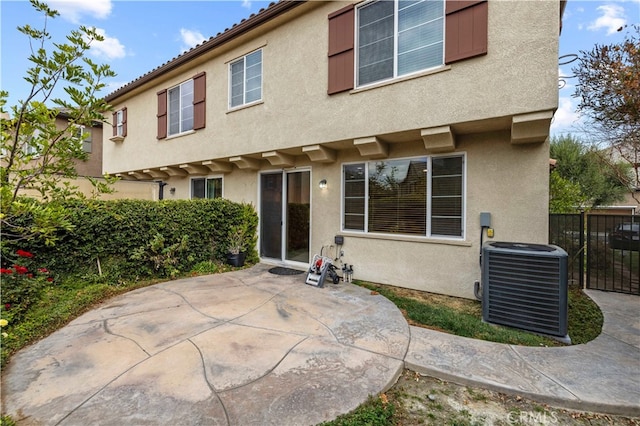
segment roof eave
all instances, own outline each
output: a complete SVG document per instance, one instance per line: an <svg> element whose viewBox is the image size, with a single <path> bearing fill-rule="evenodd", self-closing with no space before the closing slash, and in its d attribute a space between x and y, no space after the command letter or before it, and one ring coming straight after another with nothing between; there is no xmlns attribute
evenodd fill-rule
<svg viewBox="0 0 640 426"><path fill-rule="evenodd" d="M279 2L271 5L259 13L237 24L215 37L208 40L177 57L111 93L104 97L105 101L109 103L135 89L140 87L162 75L175 69L212 50L236 38L306 2L308 0L282 0Z"/></svg>

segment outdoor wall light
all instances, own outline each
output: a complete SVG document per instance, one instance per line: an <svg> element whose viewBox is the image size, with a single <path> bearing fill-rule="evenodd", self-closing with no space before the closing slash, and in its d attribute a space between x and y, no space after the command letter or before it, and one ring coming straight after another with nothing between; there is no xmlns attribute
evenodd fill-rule
<svg viewBox="0 0 640 426"><path fill-rule="evenodd" d="M327 186L327 181L326 179L322 179L319 183L319 188L321 189L325 189Z"/></svg>
<svg viewBox="0 0 640 426"><path fill-rule="evenodd" d="M177 188L173 187L171 189L170 187L170 192L173 196L175 193L176 189Z"/></svg>

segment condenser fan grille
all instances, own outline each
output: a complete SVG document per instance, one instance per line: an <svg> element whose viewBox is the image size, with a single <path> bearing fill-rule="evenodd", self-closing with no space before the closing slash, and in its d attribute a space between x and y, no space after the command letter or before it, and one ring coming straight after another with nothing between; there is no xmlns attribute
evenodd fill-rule
<svg viewBox="0 0 640 426"><path fill-rule="evenodd" d="M483 249L483 319L487 322L504 325L549 335L562 337L567 335L567 300L566 253L553 245L551 250L527 250L526 244L517 243L499 243L499 246L492 246L490 242Z"/></svg>

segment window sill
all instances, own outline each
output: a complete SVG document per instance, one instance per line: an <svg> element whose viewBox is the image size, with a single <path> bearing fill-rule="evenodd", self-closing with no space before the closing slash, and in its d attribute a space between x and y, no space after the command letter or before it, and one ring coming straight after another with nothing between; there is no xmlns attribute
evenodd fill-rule
<svg viewBox="0 0 640 426"><path fill-rule="evenodd" d="M264 100L261 100L250 103L231 108L225 113L227 114L232 113L241 110L264 104Z"/></svg>
<svg viewBox="0 0 640 426"><path fill-rule="evenodd" d="M188 131L172 135L166 137L164 140L169 140L178 138L192 134L196 133L196 131L195 130L191 130L189 131Z"/></svg>
<svg viewBox="0 0 640 426"><path fill-rule="evenodd" d="M471 247L472 243L463 239L454 238L454 237L449 238L443 237L439 238L433 237L427 237L403 235L392 235L368 233L362 233L350 231L343 231L340 233L346 237L369 239L388 240L402 242L412 242L430 244L439 244L456 246Z"/></svg>
<svg viewBox="0 0 640 426"><path fill-rule="evenodd" d="M375 89L386 86L430 75L436 74L441 72L450 70L452 66L448 65L443 65L441 66L417 73L382 81L359 87L354 89L349 92L351 94L355 94L373 89Z"/></svg>
<svg viewBox="0 0 640 426"><path fill-rule="evenodd" d="M123 136L112 136L114 137L110 137L109 140L115 143L119 143L124 141L125 139L125 137Z"/></svg>

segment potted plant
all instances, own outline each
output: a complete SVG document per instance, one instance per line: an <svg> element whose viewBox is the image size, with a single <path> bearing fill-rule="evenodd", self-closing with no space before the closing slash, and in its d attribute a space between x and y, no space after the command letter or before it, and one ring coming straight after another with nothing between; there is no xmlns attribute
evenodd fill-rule
<svg viewBox="0 0 640 426"><path fill-rule="evenodd" d="M228 244L227 263L233 266L238 267L244 266L246 254L245 249L244 251L245 237L247 232L246 225L239 225L237 226L232 226L229 231L228 236Z"/></svg>

